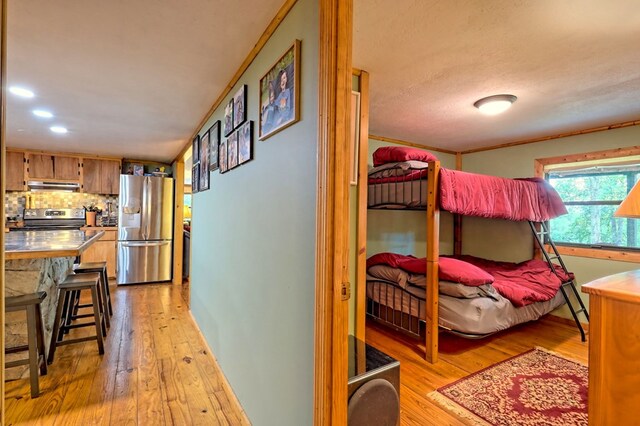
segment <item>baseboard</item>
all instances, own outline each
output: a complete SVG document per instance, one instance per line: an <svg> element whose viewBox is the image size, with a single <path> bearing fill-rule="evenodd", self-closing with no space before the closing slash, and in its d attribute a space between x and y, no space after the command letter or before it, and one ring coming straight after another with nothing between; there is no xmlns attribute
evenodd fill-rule
<svg viewBox="0 0 640 426"><path fill-rule="evenodd" d="M224 373L221 369L213 351L210 347L193 315L191 310L188 310L189 315L195 326L198 333L204 344L207 351L213 358L216 365L218 371L222 379L222 384L226 393L231 396L231 403L233 403L237 406L242 417L241 419L241 424L246 425L252 425L238 399L228 381Z"/></svg>
<svg viewBox="0 0 640 426"><path fill-rule="evenodd" d="M545 317L554 322L571 326L575 326L576 324L574 320L570 318L566 318L557 316L552 314L550 314ZM582 326L586 333L589 329L589 324L581 321Z"/></svg>

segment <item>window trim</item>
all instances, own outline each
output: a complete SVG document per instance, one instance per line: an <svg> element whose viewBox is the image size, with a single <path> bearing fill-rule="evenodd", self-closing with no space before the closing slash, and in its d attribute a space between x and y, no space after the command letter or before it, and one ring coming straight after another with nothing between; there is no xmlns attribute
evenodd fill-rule
<svg viewBox="0 0 640 426"><path fill-rule="evenodd" d="M595 160L608 160L640 155L640 146L629 147L598 151L534 159L534 175L544 179L546 170L550 166L555 166L565 164L587 162L591 162ZM560 254L581 257L602 259L637 263L640 262L640 252L636 250L630 250L610 248L598 248L578 247L556 243L556 246ZM550 250L549 246L545 247Z"/></svg>

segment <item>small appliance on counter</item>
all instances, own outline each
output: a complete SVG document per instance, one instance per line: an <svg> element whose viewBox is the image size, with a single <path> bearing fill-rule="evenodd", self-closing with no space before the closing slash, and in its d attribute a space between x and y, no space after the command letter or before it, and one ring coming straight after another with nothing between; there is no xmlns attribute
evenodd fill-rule
<svg viewBox="0 0 640 426"><path fill-rule="evenodd" d="M121 175L118 217L117 284L129 284L168 281L172 279L173 200L173 179L160 177L127 175Z"/></svg>

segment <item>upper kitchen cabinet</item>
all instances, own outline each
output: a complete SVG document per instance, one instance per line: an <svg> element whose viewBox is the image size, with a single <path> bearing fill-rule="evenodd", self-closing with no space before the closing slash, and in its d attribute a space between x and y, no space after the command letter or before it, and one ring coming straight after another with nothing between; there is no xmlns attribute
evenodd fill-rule
<svg viewBox="0 0 640 426"><path fill-rule="evenodd" d="M106 194L119 194L120 162L116 160L109 160L91 159L85 158L83 161L83 191L87 193Z"/></svg>
<svg viewBox="0 0 640 426"><path fill-rule="evenodd" d="M24 152L14 152L8 151L6 154L6 191L20 191L24 190L25 181L24 172Z"/></svg>
<svg viewBox="0 0 640 426"><path fill-rule="evenodd" d="M79 158L75 157L41 154L29 154L29 179L50 179L79 181Z"/></svg>

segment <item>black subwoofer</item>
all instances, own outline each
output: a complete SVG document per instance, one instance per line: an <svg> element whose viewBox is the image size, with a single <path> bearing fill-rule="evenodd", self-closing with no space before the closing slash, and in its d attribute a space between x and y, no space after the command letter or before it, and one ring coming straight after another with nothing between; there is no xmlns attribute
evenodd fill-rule
<svg viewBox="0 0 640 426"><path fill-rule="evenodd" d="M352 336L349 336L349 359L348 404L348 426L395 426L399 424L400 402L399 398L400 380L400 363L396 360L373 347L368 345Z"/></svg>

